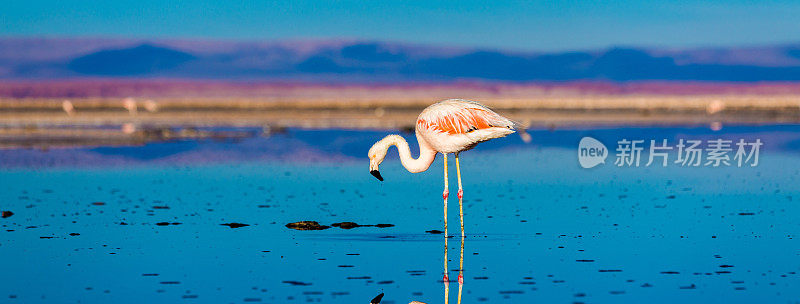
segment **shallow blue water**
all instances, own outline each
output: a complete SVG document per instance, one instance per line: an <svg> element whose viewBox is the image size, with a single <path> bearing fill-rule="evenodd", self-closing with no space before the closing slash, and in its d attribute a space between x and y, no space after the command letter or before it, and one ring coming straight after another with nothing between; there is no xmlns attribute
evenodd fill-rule
<svg viewBox="0 0 800 304"><path fill-rule="evenodd" d="M380 168L387 181L380 183L369 175L365 155L371 143L389 132L292 130L269 137L255 137L239 141L191 141L148 144L142 147L104 147L42 151L30 150L0 150L0 209L15 213L0 220L0 257L5 268L0 278L0 303L288 303L293 302L366 303L378 293L385 293L383 303L407 303L412 300L443 304L443 235L425 232L442 228L442 157L426 173L408 174L392 156ZM799 230L800 126L738 126L714 132L704 128L597 128L532 131L533 143L525 144L517 137L498 139L461 154L465 193L465 225L463 302L634 303L799 302L800 242L795 238ZM582 136L594 136L613 150L620 139L760 139L763 143L758 167L688 168L679 166L630 168L613 166L613 155L601 166L589 170L578 167L576 146ZM455 303L460 245L457 198L451 195L449 212L450 302ZM305 231L288 230L287 223L310 219L328 225L337 222L396 225L388 228L367 227ZM451 191L455 193L455 172L451 158ZM224 223L244 223L250 226L230 228Z"/></svg>

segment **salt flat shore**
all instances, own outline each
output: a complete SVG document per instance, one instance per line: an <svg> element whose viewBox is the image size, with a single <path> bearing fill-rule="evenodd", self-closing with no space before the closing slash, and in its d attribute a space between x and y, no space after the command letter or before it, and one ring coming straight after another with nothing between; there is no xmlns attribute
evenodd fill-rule
<svg viewBox="0 0 800 304"><path fill-rule="evenodd" d="M170 97L166 98L46 98L0 99L0 126L97 126L120 125L128 123L153 126L260 126L322 128L391 129L412 127L419 112L428 105L443 98L338 97L312 98L287 97L283 98L247 98L203 97L181 98ZM587 125L666 124L703 124L715 122L748 124L771 123L800 123L800 95L684 95L680 96L648 95L610 96L546 96L527 98L478 98L481 102L527 127L541 127Z"/></svg>
<svg viewBox="0 0 800 304"><path fill-rule="evenodd" d="M27 85L0 85L0 141L0 147L38 147L102 145L135 145L151 141L186 138L244 136L204 130L209 127L254 127L269 132L289 128L332 129L412 130L418 113L431 103L448 98L463 98L479 101L514 120L526 128L557 128L582 126L661 125L705 125L713 129L728 124L800 124L800 88L793 84L769 85L654 85L629 88L576 85L543 87L506 85L390 86L205 86L194 83L151 88L152 83L136 86L128 83L118 86L111 82L94 87L82 84L83 91L73 91L74 86L61 84L41 87L38 83Z"/></svg>

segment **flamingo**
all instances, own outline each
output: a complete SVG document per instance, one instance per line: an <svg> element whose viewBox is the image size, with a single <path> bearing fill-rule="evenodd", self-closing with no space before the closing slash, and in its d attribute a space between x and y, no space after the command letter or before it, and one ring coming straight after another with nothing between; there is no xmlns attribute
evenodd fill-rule
<svg viewBox="0 0 800 304"><path fill-rule="evenodd" d="M427 170L433 162L438 153L443 154L444 166L444 188L442 196L444 203L444 234L445 238L444 281L446 290L449 283L447 261L447 238L448 234L447 207L449 193L448 186L448 163L447 158L449 153L454 153L458 185L457 195L459 202L460 223L462 242L462 257L458 279L460 292L463 282L463 243L464 237L463 192L460 170L459 153L474 148L478 143L506 136L515 132L515 123L477 102L460 99L448 99L429 106L420 113L415 125L415 130L420 152L419 158L412 158L408 142L399 135L389 135L374 144L370 149L368 153L370 160L369 172L380 181L384 180L379 170L379 166L384 160L390 147L396 145L403 167L411 173L419 173ZM447 303L447 290L444 297Z"/></svg>

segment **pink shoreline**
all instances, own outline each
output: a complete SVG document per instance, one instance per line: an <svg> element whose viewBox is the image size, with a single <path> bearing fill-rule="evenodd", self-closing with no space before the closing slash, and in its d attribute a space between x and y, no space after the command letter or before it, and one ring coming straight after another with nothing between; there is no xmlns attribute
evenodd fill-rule
<svg viewBox="0 0 800 304"><path fill-rule="evenodd" d="M231 81L215 80L108 78L77 78L64 80L3 80L0 84L0 97L13 98L61 98L162 96L175 96L188 97L213 95L242 97L279 96L294 95L308 89L328 91L333 94L343 90L358 90L379 98L383 90L413 90L423 92L427 90L449 91L468 90L503 96L512 91L528 90L551 95L567 94L576 95L630 95L634 94L655 95L743 94L754 95L789 95L800 94L800 82L722 82L648 81L621 82L599 81L541 82L492 82L467 80L443 82L347 83L300 81Z"/></svg>

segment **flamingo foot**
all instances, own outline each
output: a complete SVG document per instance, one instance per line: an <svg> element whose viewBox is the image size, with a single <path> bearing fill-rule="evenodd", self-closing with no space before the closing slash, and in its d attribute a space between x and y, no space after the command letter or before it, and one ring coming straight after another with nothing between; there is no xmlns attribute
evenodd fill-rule
<svg viewBox="0 0 800 304"><path fill-rule="evenodd" d="M445 284L448 284L449 282L449 276L446 274L444 274L443 279L442 279Z"/></svg>
<svg viewBox="0 0 800 304"><path fill-rule="evenodd" d="M462 273L459 273L458 277L458 281L459 285L463 285L464 280L463 275Z"/></svg>
<svg viewBox="0 0 800 304"><path fill-rule="evenodd" d="M449 195L449 190L444 190L442 196L444 200L448 200L447 199Z"/></svg>

